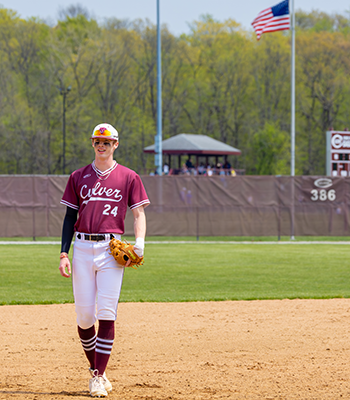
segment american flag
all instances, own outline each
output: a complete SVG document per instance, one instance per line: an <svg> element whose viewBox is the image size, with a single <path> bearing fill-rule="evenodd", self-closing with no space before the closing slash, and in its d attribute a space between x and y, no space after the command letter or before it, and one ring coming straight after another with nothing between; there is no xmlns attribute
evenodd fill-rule
<svg viewBox="0 0 350 400"><path fill-rule="evenodd" d="M257 36L257 40L259 40L262 34L268 32L272 32L282 30L286 30L290 29L289 5L288 0L285 0L280 3L274 6L261 11L252 23L252 25L255 31Z"/></svg>

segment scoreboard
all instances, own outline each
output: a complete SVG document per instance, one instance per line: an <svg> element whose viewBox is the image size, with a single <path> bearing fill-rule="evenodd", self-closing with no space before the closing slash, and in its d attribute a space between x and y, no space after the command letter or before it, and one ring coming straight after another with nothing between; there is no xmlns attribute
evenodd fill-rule
<svg viewBox="0 0 350 400"><path fill-rule="evenodd" d="M350 131L326 131L326 140L327 144L326 153L326 176L343 177L350 177Z"/></svg>

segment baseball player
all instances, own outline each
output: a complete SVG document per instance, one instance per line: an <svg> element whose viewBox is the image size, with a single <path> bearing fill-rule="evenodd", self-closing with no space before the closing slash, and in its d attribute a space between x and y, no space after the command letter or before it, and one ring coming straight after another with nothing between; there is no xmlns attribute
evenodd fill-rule
<svg viewBox="0 0 350 400"><path fill-rule="evenodd" d="M113 387L106 376L105 371L112 349L115 335L114 328L124 271L124 267L118 264L109 251L109 242L113 237L119 240L124 232L124 221L128 206L133 212L135 240L134 251L141 257L143 256L146 227L144 208L150 203L140 177L133 171L119 164L113 159L113 155L119 144L118 133L113 126L103 123L94 128L91 139L95 154L95 160L90 164L73 172L70 176L61 201L67 208L62 230L62 239L59 270L62 276L68 278L72 275L73 290L79 335L83 349L90 365L90 374L89 389L92 397L106 397ZM72 269L68 255L74 233L75 236ZM95 325L98 320L98 329L96 334Z"/></svg>

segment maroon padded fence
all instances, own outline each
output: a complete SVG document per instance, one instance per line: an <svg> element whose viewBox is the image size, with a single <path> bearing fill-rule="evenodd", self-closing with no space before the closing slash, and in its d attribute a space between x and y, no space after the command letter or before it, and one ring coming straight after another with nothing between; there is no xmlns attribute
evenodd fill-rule
<svg viewBox="0 0 350 400"><path fill-rule="evenodd" d="M141 176L152 205L146 208L147 224L147 235L152 236L292 236L344 236L349 234L350 178L309 176L287 177L261 176ZM65 208L59 203L69 176L34 176L10 175L0 177L1 192L0 199L0 213L1 237L60 237ZM126 222L126 235L133 235L132 213L128 211Z"/></svg>

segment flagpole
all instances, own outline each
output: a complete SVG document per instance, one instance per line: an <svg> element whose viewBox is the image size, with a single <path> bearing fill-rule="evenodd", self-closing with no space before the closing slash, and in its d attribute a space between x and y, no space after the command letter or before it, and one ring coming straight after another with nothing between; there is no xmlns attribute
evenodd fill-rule
<svg viewBox="0 0 350 400"><path fill-rule="evenodd" d="M295 169L295 21L294 4L294 0L290 0L291 30L292 35L291 40L291 102L291 166L292 198L291 223L291 239L294 240L294 207L295 187L294 183Z"/></svg>
<svg viewBox="0 0 350 400"><path fill-rule="evenodd" d="M162 74L161 69L161 37L160 14L160 0L157 0L157 134L155 140L155 164L158 175L162 175L162 91L161 78Z"/></svg>
<svg viewBox="0 0 350 400"><path fill-rule="evenodd" d="M290 0L291 8L291 29L292 33L291 54L291 176L295 176L295 25L294 4L294 0Z"/></svg>

